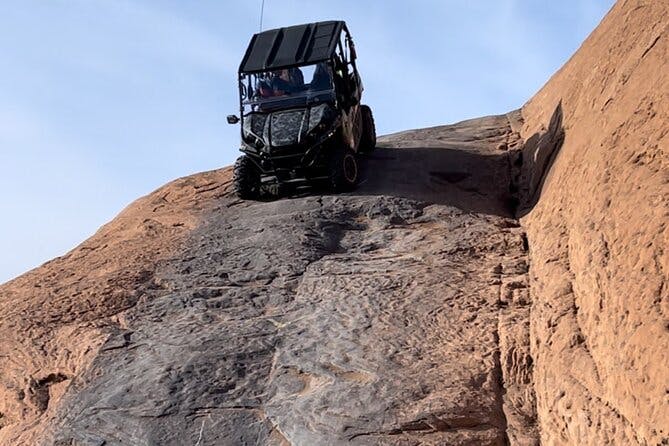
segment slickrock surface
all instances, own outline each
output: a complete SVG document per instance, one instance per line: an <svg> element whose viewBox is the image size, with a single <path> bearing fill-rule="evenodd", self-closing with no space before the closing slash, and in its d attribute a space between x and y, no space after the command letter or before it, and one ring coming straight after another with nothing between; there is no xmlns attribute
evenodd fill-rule
<svg viewBox="0 0 669 446"><path fill-rule="evenodd" d="M137 202L74 251L0 287L1 337L2 444L174 444L375 445L507 444L508 439L534 445L536 438L529 343L526 242L523 230L508 212L509 159L497 146L518 142L509 124L518 118L518 113L389 136L365 163L367 179L353 195L295 197L273 202L241 202L228 194L229 170L211 172L175 181Z"/></svg>
<svg viewBox="0 0 669 446"><path fill-rule="evenodd" d="M78 248L0 287L0 444L15 445L506 445L669 445L669 303L667 292L669 93L669 2L665 1L621 0L563 69L519 112L391 135L380 139L380 148L363 161L365 179L355 193L339 195L306 194L271 202L241 202L230 195L230 170L223 169L180 179L135 202Z"/></svg>
<svg viewBox="0 0 669 446"><path fill-rule="evenodd" d="M669 444L669 265L668 244L669 152L669 1L619 1L581 49L522 110L526 122L522 127L523 138L533 141L525 154L525 160L547 160L556 140L564 139L534 209L521 221L528 232L531 264L532 316L532 351L535 365L534 376L543 444L596 445ZM540 169L527 164L538 178ZM563 134L558 127L561 107ZM555 126L548 129L552 115Z"/></svg>
<svg viewBox="0 0 669 446"><path fill-rule="evenodd" d="M0 380L0 445L40 444L37 439L48 425L63 394L73 392L80 381L81 374L88 369L115 328L124 325L124 314L148 296L154 283L156 265L178 252L185 238L197 225L204 208L210 212L211 205L222 197L230 177L226 169L176 181L137 201L110 223L102 227L94 236L66 255L55 259L0 287ZM42 444L53 444L45 439Z"/></svg>

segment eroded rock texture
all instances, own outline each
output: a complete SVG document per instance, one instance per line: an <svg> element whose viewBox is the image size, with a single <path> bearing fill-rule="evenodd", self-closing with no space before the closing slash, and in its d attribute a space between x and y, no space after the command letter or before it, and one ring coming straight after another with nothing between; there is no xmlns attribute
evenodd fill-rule
<svg viewBox="0 0 669 446"><path fill-rule="evenodd" d="M240 202L228 194L229 172L225 169L179 180L138 201L92 238L72 252L2 286L2 359L3 424L0 435L6 444L194 444L359 445L526 444L536 443L534 399L531 386L525 235L509 209L509 158L498 146L519 143L509 123L518 119L518 113L390 136L365 163L366 179L354 195L294 197L273 202Z"/></svg>
<svg viewBox="0 0 669 446"><path fill-rule="evenodd" d="M0 287L0 445L49 445L379 445L649 445L669 443L667 241L669 110L669 4L665 1L621 0L568 64L519 112L391 135L380 140L380 148L363 162L365 180L352 194L294 196L274 202L242 202L229 195L230 171L222 169L177 180L132 204L97 234L69 253Z"/></svg>
<svg viewBox="0 0 669 446"><path fill-rule="evenodd" d="M522 221L528 232L531 262L532 318L532 347L535 364L534 374L542 441L546 444L594 445L669 444L669 302L667 289L669 268L667 218L669 191L669 2L628 0L619 2L564 68L523 108L523 137L544 149L526 154L525 161L553 159L536 206ZM558 125L549 126L550 119L562 113L563 136ZM558 153L550 153L559 138L565 139Z"/></svg>

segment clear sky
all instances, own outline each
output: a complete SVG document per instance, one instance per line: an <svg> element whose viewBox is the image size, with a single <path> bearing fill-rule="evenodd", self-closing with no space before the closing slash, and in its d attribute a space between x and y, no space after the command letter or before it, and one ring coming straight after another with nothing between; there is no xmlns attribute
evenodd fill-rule
<svg viewBox="0 0 669 446"><path fill-rule="evenodd" d="M0 0L0 213L0 283L72 249L133 200L178 177L231 164L238 154L239 129L226 123L225 115L237 112L236 70L251 35L258 31L261 0L228 1L218 0ZM522 106L570 56L605 15L615 0L416 0L412 1L350 0L265 0L264 29L322 20L345 19L354 38L365 88L364 101L373 107L379 134L454 122L477 116L502 113Z"/></svg>

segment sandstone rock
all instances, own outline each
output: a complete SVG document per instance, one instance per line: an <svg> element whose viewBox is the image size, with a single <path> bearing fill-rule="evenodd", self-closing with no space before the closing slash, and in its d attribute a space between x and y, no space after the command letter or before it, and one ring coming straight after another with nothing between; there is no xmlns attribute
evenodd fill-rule
<svg viewBox="0 0 669 446"><path fill-rule="evenodd" d="M363 162L363 182L354 193L339 195L300 195L273 202L244 202L230 196L230 170L222 169L177 180L136 202L74 250L0 287L0 444L115 445L125 444L196 445L443 445L624 445L669 444L667 247L669 80L669 3L621 0L578 52L520 112L381 137L380 148Z"/></svg>
<svg viewBox="0 0 669 446"><path fill-rule="evenodd" d="M594 445L669 444L669 337L668 254L667 209L669 170L669 2L620 1L573 57L522 110L524 139L543 139L543 150L536 144L524 155L525 160L555 158L546 176L528 164L525 169L541 176L542 187L536 207L521 220L530 238L532 354L542 441L546 444ZM555 118L551 129L543 131L556 113L561 115L562 137ZM558 139L564 137L564 145L553 154Z"/></svg>
<svg viewBox="0 0 669 446"><path fill-rule="evenodd" d="M366 179L355 194L295 197L273 202L241 202L228 194L229 170L214 171L176 181L137 202L74 251L0 287L2 312L2 381L4 426L0 431L1 441L11 444L301 444L479 444L502 445L517 437L519 445L536 441L534 401L529 360L529 321L526 301L501 301L511 283L528 281L524 232L512 218L508 207L509 159L494 148L509 137L509 117L501 116L385 137L372 157L364 163Z"/></svg>

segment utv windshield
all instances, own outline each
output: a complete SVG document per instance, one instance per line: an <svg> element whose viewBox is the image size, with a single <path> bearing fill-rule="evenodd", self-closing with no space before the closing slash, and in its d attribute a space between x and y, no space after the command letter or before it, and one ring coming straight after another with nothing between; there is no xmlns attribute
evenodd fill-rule
<svg viewBox="0 0 669 446"><path fill-rule="evenodd" d="M317 103L334 101L335 96L332 81L332 74L331 69L325 61L317 64L259 73L240 75L240 89L244 113L269 111L288 108L303 107Z"/></svg>

